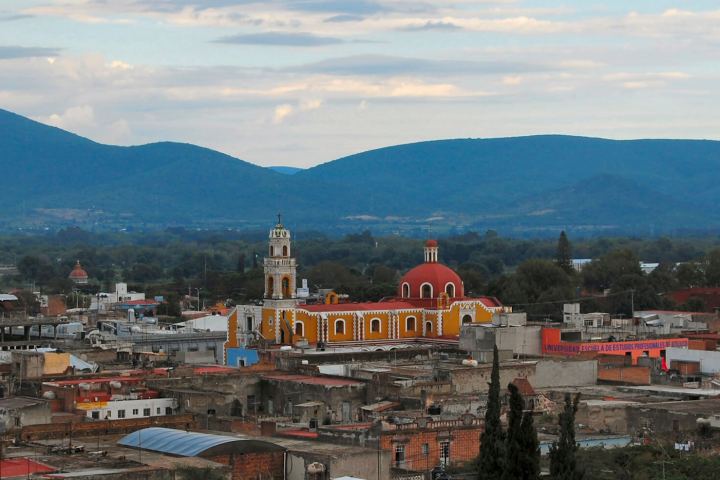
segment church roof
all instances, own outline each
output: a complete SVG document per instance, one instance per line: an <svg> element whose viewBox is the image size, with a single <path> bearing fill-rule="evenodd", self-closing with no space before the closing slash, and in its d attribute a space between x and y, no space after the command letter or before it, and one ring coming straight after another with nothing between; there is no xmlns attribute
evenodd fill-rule
<svg viewBox="0 0 720 480"><path fill-rule="evenodd" d="M390 301L388 302L376 302L354 303L323 304L301 305L297 308L316 313L326 312L366 311L398 310L413 309L420 308L409 302L399 301Z"/></svg>
<svg viewBox="0 0 720 480"><path fill-rule="evenodd" d="M69 277L71 279L85 279L89 278L87 273L82 267L79 260L78 260L73 270L70 272Z"/></svg>

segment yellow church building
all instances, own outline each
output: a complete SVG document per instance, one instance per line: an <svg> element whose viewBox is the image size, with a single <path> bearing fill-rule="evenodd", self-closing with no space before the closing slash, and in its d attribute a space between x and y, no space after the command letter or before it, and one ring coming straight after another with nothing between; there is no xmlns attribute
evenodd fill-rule
<svg viewBox="0 0 720 480"><path fill-rule="evenodd" d="M326 295L324 303L307 304L296 295L296 260L292 257L291 233L279 222L269 233L268 255L264 260L265 287L263 304L259 307L237 307L228 317L228 340L225 345L226 350L241 346L240 334L246 334L250 328L267 341L279 345L292 345L303 339L312 344L351 344L355 342L381 343L423 338L457 338L462 325L468 323L489 323L494 313L506 310L497 299L490 297L466 297L462 280L456 272L438 261L438 243L429 239L424 246L424 262L408 271L400 280L396 297L386 301L358 303L341 303L337 294Z"/></svg>

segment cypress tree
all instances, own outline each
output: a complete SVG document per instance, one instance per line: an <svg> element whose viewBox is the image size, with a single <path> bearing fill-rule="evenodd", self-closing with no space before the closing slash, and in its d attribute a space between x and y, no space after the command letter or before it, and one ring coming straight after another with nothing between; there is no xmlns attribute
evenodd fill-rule
<svg viewBox="0 0 720 480"><path fill-rule="evenodd" d="M505 448L505 468L502 476L502 480L519 480L523 478L522 473L523 459L524 453L521 427L523 417L524 401L516 385L511 383L508 385L509 397L508 427Z"/></svg>
<svg viewBox="0 0 720 480"><path fill-rule="evenodd" d="M502 478L504 463L504 436L500 420L500 391L499 358L496 344L493 349L493 363L489 388L484 430L480 439L480 454L477 461L481 480L498 480Z"/></svg>
<svg viewBox="0 0 720 480"><path fill-rule="evenodd" d="M550 459L550 475L553 480L582 480L584 473L577 467L576 454L578 447L575 440L575 415L577 411L580 395L576 394L574 400L568 392L565 396L565 406L563 411L559 417L559 425L560 429L558 441L553 443L550 449L549 455Z"/></svg>
<svg viewBox="0 0 720 480"><path fill-rule="evenodd" d="M540 458L539 443L536 430L534 426L534 422L532 412L526 412L523 416L521 426L521 448L523 454L521 458L521 479L526 480L538 480L540 477Z"/></svg>
<svg viewBox="0 0 720 480"><path fill-rule="evenodd" d="M561 267L567 273L572 273L572 255L571 246L565 231L561 231L557 244L556 261L557 265Z"/></svg>

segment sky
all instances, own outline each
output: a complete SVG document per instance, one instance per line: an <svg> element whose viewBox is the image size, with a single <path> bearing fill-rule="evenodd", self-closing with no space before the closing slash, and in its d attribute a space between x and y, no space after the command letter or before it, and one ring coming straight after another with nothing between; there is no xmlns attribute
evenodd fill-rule
<svg viewBox="0 0 720 480"><path fill-rule="evenodd" d="M443 138L478 138L553 133L619 138L720 138L720 4L715 0L560 1L547 0L0 0L0 107L105 143L131 145L168 140L199 144L259 165L311 166L354 153L390 145Z"/></svg>

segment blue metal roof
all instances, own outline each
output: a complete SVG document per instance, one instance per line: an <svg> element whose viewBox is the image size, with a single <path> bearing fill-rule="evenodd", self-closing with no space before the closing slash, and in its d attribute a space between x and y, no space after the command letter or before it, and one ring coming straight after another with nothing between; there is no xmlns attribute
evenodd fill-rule
<svg viewBox="0 0 720 480"><path fill-rule="evenodd" d="M159 427L151 427L136 431L123 437L118 444L123 446L148 450L180 456L194 457L213 447L232 442L248 442L250 441L236 437L209 434Z"/></svg>

